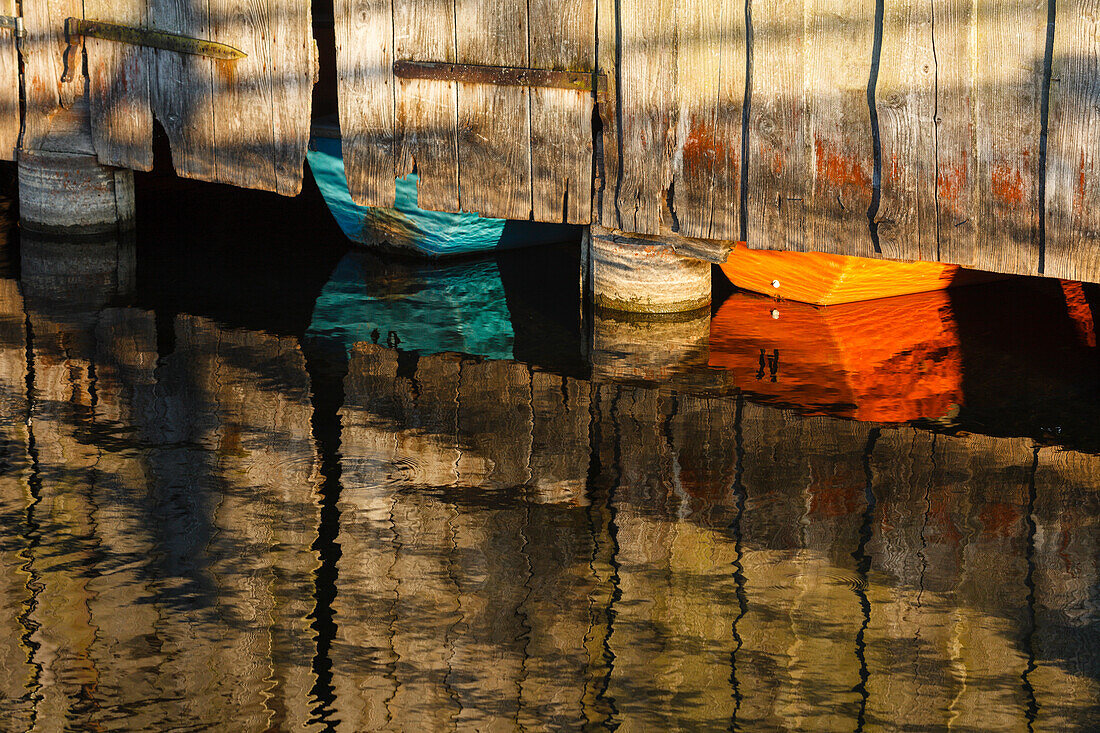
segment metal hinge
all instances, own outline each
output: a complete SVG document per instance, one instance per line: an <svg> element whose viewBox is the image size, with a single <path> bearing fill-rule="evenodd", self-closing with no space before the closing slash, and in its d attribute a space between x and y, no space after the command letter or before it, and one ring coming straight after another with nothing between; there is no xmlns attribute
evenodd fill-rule
<svg viewBox="0 0 1100 733"><path fill-rule="evenodd" d="M396 61L393 66L394 75L398 78L455 81L503 86L516 86L566 89L593 92L599 100L606 96L607 82L605 74L588 71L564 71L530 68L410 61Z"/></svg>
<svg viewBox="0 0 1100 733"><path fill-rule="evenodd" d="M18 16L0 16L0 29L6 29L11 31L16 41L17 48L21 50L23 45L23 41L28 36L24 26L23 18Z"/></svg>
<svg viewBox="0 0 1100 733"><path fill-rule="evenodd" d="M66 55L76 46L76 39L80 37L88 37L192 55L196 55L224 60L234 60L246 58L247 54L240 50L226 44L181 35L158 30L120 25L106 22L68 17L65 22L66 39L69 45ZM66 62L65 82L71 80L73 65Z"/></svg>

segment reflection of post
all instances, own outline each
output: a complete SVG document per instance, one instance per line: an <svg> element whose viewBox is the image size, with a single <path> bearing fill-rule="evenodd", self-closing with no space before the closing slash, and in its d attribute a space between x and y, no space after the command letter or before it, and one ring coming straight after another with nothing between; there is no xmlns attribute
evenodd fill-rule
<svg viewBox="0 0 1100 733"><path fill-rule="evenodd" d="M136 279L135 242L131 236L104 237L82 241L60 236L24 231L21 238L21 279L30 309L50 313L52 317L75 312L94 313L111 302L132 294Z"/></svg>
<svg viewBox="0 0 1100 733"><path fill-rule="evenodd" d="M704 365L708 362L710 329L710 312L703 310L677 317L601 312L594 313L593 320L591 358L594 375L611 378L655 381L669 376L687 367Z"/></svg>

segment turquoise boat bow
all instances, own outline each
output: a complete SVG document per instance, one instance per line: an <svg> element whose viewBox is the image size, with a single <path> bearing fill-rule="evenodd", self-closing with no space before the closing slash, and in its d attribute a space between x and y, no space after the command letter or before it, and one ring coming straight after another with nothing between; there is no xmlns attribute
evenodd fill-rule
<svg viewBox="0 0 1100 733"><path fill-rule="evenodd" d="M454 214L428 211L417 207L417 175L396 180L396 200L394 208L379 208L360 206L353 201L348 187L338 132L316 125L307 158L316 182L332 214L347 237L356 243L375 250L431 258L441 258L580 240L580 228L576 226L496 219L469 213Z"/></svg>

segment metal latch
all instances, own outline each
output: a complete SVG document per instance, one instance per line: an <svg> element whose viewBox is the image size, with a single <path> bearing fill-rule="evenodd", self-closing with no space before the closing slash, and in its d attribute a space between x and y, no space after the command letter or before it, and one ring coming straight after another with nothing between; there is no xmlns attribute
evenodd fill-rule
<svg viewBox="0 0 1100 733"><path fill-rule="evenodd" d="M607 80L605 74L588 71L564 71L543 69L400 60L393 63L394 75L399 78L468 82L501 86L515 86L553 88L595 92L597 99L601 99L607 95Z"/></svg>
<svg viewBox="0 0 1100 733"><path fill-rule="evenodd" d="M23 18L18 16L0 16L0 29L6 29L11 30L18 49L22 49L24 39L28 36L24 26Z"/></svg>
<svg viewBox="0 0 1100 733"><path fill-rule="evenodd" d="M81 37L89 37L122 43L226 60L235 60L248 57L245 52L225 44L152 29L125 26L106 22L68 17L65 22L66 39L69 45L66 54L66 71L62 81L71 81L74 65L69 62L69 54L76 46L76 38Z"/></svg>

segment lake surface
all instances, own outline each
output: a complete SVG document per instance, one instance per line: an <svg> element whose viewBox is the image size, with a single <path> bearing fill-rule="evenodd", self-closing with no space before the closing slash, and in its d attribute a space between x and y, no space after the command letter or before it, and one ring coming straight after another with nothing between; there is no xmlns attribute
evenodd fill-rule
<svg viewBox="0 0 1100 733"><path fill-rule="evenodd" d="M720 289L712 314L645 324L579 312L575 252L558 247L436 268L350 252L313 189L293 201L162 179L138 178L140 229L134 239L76 246L16 232L5 213L0 272L0 729L5 730L723 730L1097 730L1100 722L1100 372L1096 343L1097 290L1037 281L1007 282L827 313Z"/></svg>

